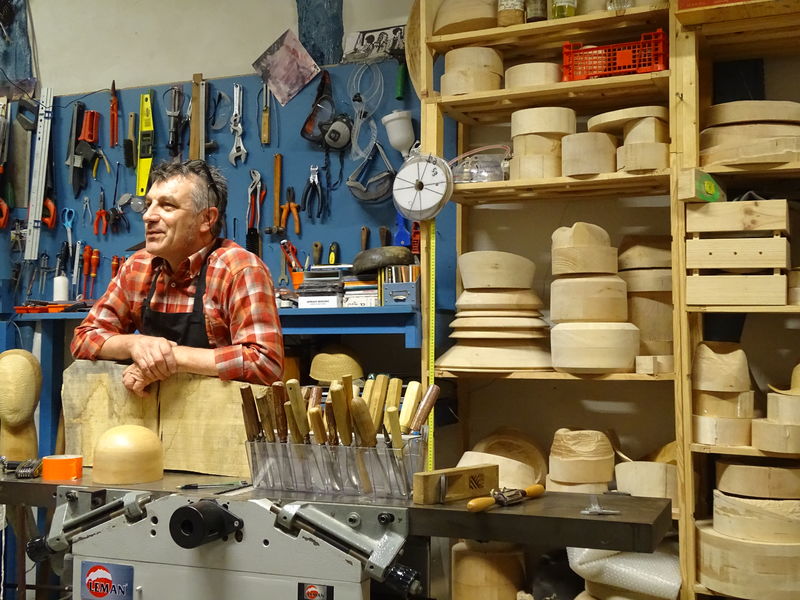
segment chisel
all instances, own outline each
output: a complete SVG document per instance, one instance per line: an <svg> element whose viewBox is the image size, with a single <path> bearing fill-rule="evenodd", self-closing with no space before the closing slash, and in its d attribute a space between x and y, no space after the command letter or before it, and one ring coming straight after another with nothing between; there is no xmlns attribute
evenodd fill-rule
<svg viewBox="0 0 800 600"><path fill-rule="evenodd" d="M288 399L291 404L295 419L297 425L302 437L299 443L303 443L310 430L306 410L306 405L301 392L299 381L296 379L291 379L286 382L286 390Z"/></svg>
<svg viewBox="0 0 800 600"><path fill-rule="evenodd" d="M386 410L385 423L386 421L385 429L388 433L391 439L391 448L387 450L391 456L395 470L395 474L398 481L401 494L407 498L409 491L409 482L402 451L403 447L403 442L399 417L399 412L396 406L389 406Z"/></svg>
<svg viewBox="0 0 800 600"><path fill-rule="evenodd" d="M311 476L308 467L308 457L304 443L306 435L302 434L295 417L293 406L291 401L286 401L283 406L292 443L296 445L295 449L299 455L304 483L306 491L312 491L313 486Z"/></svg>
<svg viewBox="0 0 800 600"><path fill-rule="evenodd" d="M390 378L388 384L384 407L384 416L383 423L388 429L389 425L386 416L390 408L394 407L394 408L399 410L403 381L399 378ZM399 412L398 414L398 426L399 424Z"/></svg>
<svg viewBox="0 0 800 600"><path fill-rule="evenodd" d="M418 407L413 419L410 424L411 432L418 433L421 429L422 425L426 422L431 411L440 393L440 388L435 384L431 384L428 388Z"/></svg>
<svg viewBox="0 0 800 600"><path fill-rule="evenodd" d="M330 476L330 482L335 491L341 491L343 486L340 475L334 465L333 454L332 449L325 444L327 437L321 408L317 406L309 409L308 414L311 429L314 435L314 440L322 453L326 468Z"/></svg>
<svg viewBox="0 0 800 600"><path fill-rule="evenodd" d="M263 440L264 434L262 433L252 389L249 384L240 384L240 393L242 401L242 408L246 435L249 442L253 442Z"/></svg>
<svg viewBox="0 0 800 600"><path fill-rule="evenodd" d="M282 476L290 480L283 485L290 489L296 489L297 485L293 465L290 459L287 443L288 437L288 424L284 410L284 404L286 400L285 387L283 381L276 381L272 386L273 415L276 428L276 435L283 457L283 461Z"/></svg>
<svg viewBox="0 0 800 600"><path fill-rule="evenodd" d="M419 381L410 381L407 386L405 394L403 398L402 406L399 419L402 433L407 434L411 432L410 424L415 413L421 398L421 386Z"/></svg>
<svg viewBox="0 0 800 600"><path fill-rule="evenodd" d="M270 115L271 93L268 84L264 83L262 86L262 92L263 96L262 101L261 128L261 144L266 145L270 144Z"/></svg>
<svg viewBox="0 0 800 600"><path fill-rule="evenodd" d="M368 409L366 404L362 398L354 397L351 404L351 409L354 426L360 439L360 445L368 451L374 458L386 485L387 490L391 489L389 477L385 468L379 457L377 450L377 435ZM369 485L370 489L374 489L373 485Z"/></svg>
<svg viewBox="0 0 800 600"><path fill-rule="evenodd" d="M266 473L269 477L269 487L275 487L275 482L279 480L278 467L274 459L272 452L273 447L277 451L276 442L274 421L272 415L271 388L267 388L264 392L255 396L255 402L260 420L262 433L265 439L268 444L259 445L259 453L265 460ZM259 476L254 477L254 485L263 478Z"/></svg>
<svg viewBox="0 0 800 600"><path fill-rule="evenodd" d="M384 374L380 374L375 377L375 382L372 388L370 397L364 396L364 400L368 402L370 413L375 430L378 431L383 421L383 413L389 381L389 377Z"/></svg>
<svg viewBox="0 0 800 600"><path fill-rule="evenodd" d="M326 413L331 407L335 418L335 424L338 431L341 443L345 446L346 466L348 477L357 490L361 490L361 485L357 470L353 464L351 447L352 443L352 437L351 420L348 402L343 385L338 382L332 382L329 391L330 403L326 409Z"/></svg>

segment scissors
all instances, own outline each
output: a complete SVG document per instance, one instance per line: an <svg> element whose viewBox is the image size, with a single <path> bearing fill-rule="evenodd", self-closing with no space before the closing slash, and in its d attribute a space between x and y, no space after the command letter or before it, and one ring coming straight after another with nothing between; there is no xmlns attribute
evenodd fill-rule
<svg viewBox="0 0 800 600"><path fill-rule="evenodd" d="M72 233L73 225L75 217L75 213L74 209L70 208L63 208L61 212L61 221L67 233L67 238L71 255L72 249Z"/></svg>

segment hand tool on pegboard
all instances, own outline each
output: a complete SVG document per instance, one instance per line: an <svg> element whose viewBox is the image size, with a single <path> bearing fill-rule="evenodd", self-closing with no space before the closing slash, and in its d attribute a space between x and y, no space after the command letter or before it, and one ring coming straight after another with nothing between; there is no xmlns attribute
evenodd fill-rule
<svg viewBox="0 0 800 600"><path fill-rule="evenodd" d="M90 275L91 281L90 294L90 298L94 298L95 288L95 282L97 278L97 273L100 262L101 257L100 250L96 248L92 249L92 254L90 262L90 269L91 267Z"/></svg>
<svg viewBox="0 0 800 600"><path fill-rule="evenodd" d="M261 121L261 145L270 145L270 118L271 92L268 83L263 83L261 92L262 94Z"/></svg>
<svg viewBox="0 0 800 600"><path fill-rule="evenodd" d="M109 147L117 147L119 140L119 101L116 90L115 84L115 80L112 80L112 84L110 89L109 108Z"/></svg>
<svg viewBox="0 0 800 600"><path fill-rule="evenodd" d="M287 202L282 205L280 223L280 227L283 232L287 231L288 218L290 213L294 220L294 232L296 235L300 235L301 231L300 219L298 210L299 206L295 201L295 195L294 188L290 186L287 189Z"/></svg>
<svg viewBox="0 0 800 600"><path fill-rule="evenodd" d="M251 169L250 172L251 181L248 187L248 206L246 216L247 225L246 238L246 249L260 257L261 255L261 241L259 228L261 204L266 194L266 189L262 189L262 180L261 175L256 169Z"/></svg>
<svg viewBox="0 0 800 600"><path fill-rule="evenodd" d="M233 144L228 156L229 163L235 167L238 159L242 163L246 162L248 152L245 147L243 141L242 109L243 103L243 89L241 85L237 83L233 87L233 110L230 119L230 131L234 138Z"/></svg>
<svg viewBox="0 0 800 600"><path fill-rule="evenodd" d="M155 137L153 110L154 90L148 90L147 92L140 95L140 121L137 156L136 175L137 188L136 195L143 198L146 194L150 171L152 164L154 151Z"/></svg>
<svg viewBox="0 0 800 600"><path fill-rule="evenodd" d="M270 235L284 236L286 228L281 226L281 210L280 197L282 181L282 155L277 152L274 156L273 183L273 222L271 227L265 228L264 232Z"/></svg>
<svg viewBox="0 0 800 600"><path fill-rule="evenodd" d="M36 120L36 138L28 213L28 225L24 258L28 261L34 261L38 259L39 239L42 223L41 221L44 202L49 150L52 119L53 88L43 88Z"/></svg>
<svg viewBox="0 0 800 600"><path fill-rule="evenodd" d="M86 186L86 172L83 158L77 151L77 147L79 142L80 128L85 110L85 104L77 100L73 106L66 158L66 164L69 168L69 181L75 198L77 199L81 191Z"/></svg>

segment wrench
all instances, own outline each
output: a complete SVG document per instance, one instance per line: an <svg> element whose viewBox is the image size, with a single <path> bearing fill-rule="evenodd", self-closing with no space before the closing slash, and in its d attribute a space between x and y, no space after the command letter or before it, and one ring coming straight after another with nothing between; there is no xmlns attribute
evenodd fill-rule
<svg viewBox="0 0 800 600"><path fill-rule="evenodd" d="M243 94L241 84L234 84L233 108L230 119L230 130L234 137L234 141L228 157L230 163L235 167L238 158L242 163L246 162L247 154L248 153L242 141L243 129L241 119L242 112Z"/></svg>
<svg viewBox="0 0 800 600"><path fill-rule="evenodd" d="M287 262L285 256L282 252L281 257L281 272L278 281L278 285L288 285L289 281L287 270Z"/></svg>

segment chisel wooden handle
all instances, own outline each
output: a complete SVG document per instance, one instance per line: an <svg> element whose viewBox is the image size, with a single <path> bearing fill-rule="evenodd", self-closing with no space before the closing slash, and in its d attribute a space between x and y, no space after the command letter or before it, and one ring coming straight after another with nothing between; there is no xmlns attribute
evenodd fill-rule
<svg viewBox="0 0 800 600"><path fill-rule="evenodd" d="M369 248L370 231L369 227L363 225L361 228L360 246L362 251L363 251Z"/></svg>
<svg viewBox="0 0 800 600"><path fill-rule="evenodd" d="M305 436L301 434L296 421L291 401L286 401L283 406L288 426L289 431L291 435L291 441L296 444L303 444L304 442Z"/></svg>
<svg viewBox="0 0 800 600"><path fill-rule="evenodd" d="M285 443L288 437L288 426L286 416L284 410L284 404L286 401L286 396L285 385L281 380L272 384L273 402L275 422L277 435L279 441Z"/></svg>
<svg viewBox="0 0 800 600"><path fill-rule="evenodd" d="M268 442L275 442L275 429L272 416L271 401L271 389L267 388L263 393L256 396L255 400L261 422L262 430Z"/></svg>
<svg viewBox="0 0 800 600"><path fill-rule="evenodd" d="M387 429L390 434L392 447L395 449L401 449L403 446L403 442L398 410L397 407L391 406L386 409L386 415Z"/></svg>
<svg viewBox="0 0 800 600"><path fill-rule="evenodd" d="M322 400L322 388L319 386L309 386L308 409L309 411L313 408L321 406Z"/></svg>
<svg viewBox="0 0 800 600"><path fill-rule="evenodd" d="M354 397L351 404L352 417L355 428L359 436L361 445L365 447L375 447L377 443L376 432L367 406L363 399L358 397Z"/></svg>
<svg viewBox="0 0 800 600"><path fill-rule="evenodd" d="M295 421L303 438L310 432L306 410L305 402L303 398L298 380L291 379L286 382L286 388L288 399L291 404L294 414Z"/></svg>
<svg viewBox="0 0 800 600"><path fill-rule="evenodd" d="M417 411L414 416L410 425L411 430L416 432L420 430L422 426L427 420L430 413L440 393L440 388L435 384L431 384L428 388L418 407Z"/></svg>
<svg viewBox="0 0 800 600"><path fill-rule="evenodd" d="M472 498L467 504L467 510L470 512L479 512L484 511L492 507L496 502L493 496L483 496L485 497ZM527 498L528 499L540 496L544 493L545 489L541 484L536 484L521 490L523 498Z"/></svg>
<svg viewBox="0 0 800 600"><path fill-rule="evenodd" d="M274 196L273 207L273 226L274 230L278 230L280 226L280 205L281 187L282 165L282 154L276 153L274 157L273 184L273 192Z"/></svg>
<svg viewBox="0 0 800 600"><path fill-rule="evenodd" d="M350 419L349 408L343 387L337 382L333 382L330 387L329 393L331 397L331 403L333 408L336 424L342 444L346 446L350 446L352 441L352 431L350 423Z"/></svg>
<svg viewBox="0 0 800 600"><path fill-rule="evenodd" d="M420 382L416 381L410 381L406 388L406 392L404 396L400 413L400 423L402 432L406 434L410 432L410 424L416 411L418 405L420 401L422 393Z"/></svg>
<svg viewBox="0 0 800 600"><path fill-rule="evenodd" d="M376 376L375 382L372 388L370 397L364 396L364 400L369 402L369 407L370 413L375 431L379 430L383 420L383 414L389 380L388 376L384 374L380 374Z"/></svg>
<svg viewBox="0 0 800 600"><path fill-rule="evenodd" d="M344 392L347 403L348 409L353 396L353 378L351 374L347 374L342 376L341 380L341 384Z"/></svg>
<svg viewBox="0 0 800 600"><path fill-rule="evenodd" d="M335 415L335 410L334 412L332 401L329 393L329 398L324 408L324 416L326 425L327 437L327 444L333 446L338 445L337 427Z"/></svg>
<svg viewBox="0 0 800 600"><path fill-rule="evenodd" d="M245 429L248 441L254 441L260 437L261 430L261 426L258 418L258 414L254 396L250 384L240 384L240 391Z"/></svg>
<svg viewBox="0 0 800 600"><path fill-rule="evenodd" d="M360 395L363 399L369 408L373 388L375 384L375 379L367 379L365 382ZM350 400L352 404L352 398L359 395L353 391L352 396Z"/></svg>
<svg viewBox="0 0 800 600"><path fill-rule="evenodd" d="M319 445L325 444L326 439L326 435L322 412L321 408L315 407L308 410L308 418L313 436L314 442Z"/></svg>
<svg viewBox="0 0 800 600"><path fill-rule="evenodd" d="M403 381L399 378L391 378L388 383L387 391L384 406L384 413L383 424L389 429L389 424L385 415L388 410L393 407L399 410ZM399 423L399 413L398 415L398 425Z"/></svg>

